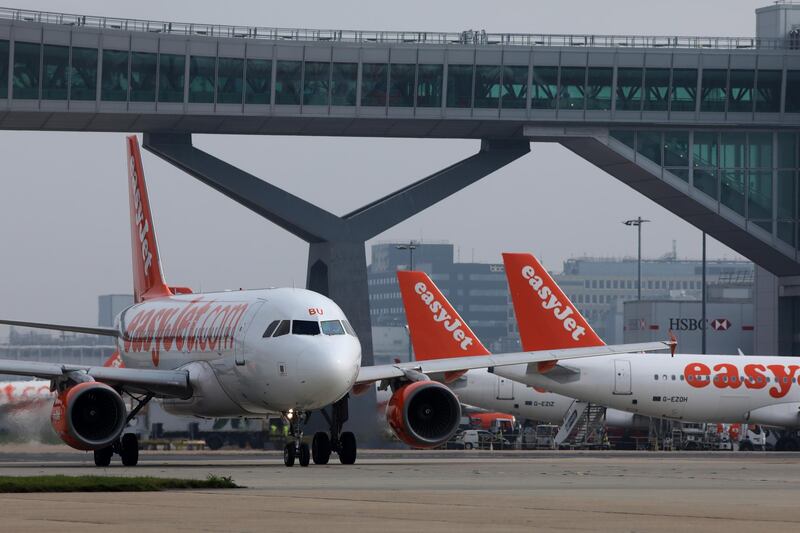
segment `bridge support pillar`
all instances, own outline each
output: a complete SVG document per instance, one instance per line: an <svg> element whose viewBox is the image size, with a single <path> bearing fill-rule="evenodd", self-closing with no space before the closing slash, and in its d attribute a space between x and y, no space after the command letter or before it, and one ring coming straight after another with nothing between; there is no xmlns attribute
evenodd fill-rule
<svg viewBox="0 0 800 533"><path fill-rule="evenodd" d="M365 242L372 238L530 152L529 140L507 141L483 140L478 153L341 217L324 210L193 146L191 134L171 134L145 133L143 147L149 151L204 183L309 243L310 247L307 274L307 288L329 296L342 308L356 331L362 346L362 365L374 365L368 294ZM351 420L362 434L375 424L375 399L372 391L365 400L351 402Z"/></svg>

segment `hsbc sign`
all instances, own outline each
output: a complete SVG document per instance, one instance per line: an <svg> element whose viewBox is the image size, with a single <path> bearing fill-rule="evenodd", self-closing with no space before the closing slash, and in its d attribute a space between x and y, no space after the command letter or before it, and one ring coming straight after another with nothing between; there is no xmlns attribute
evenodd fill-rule
<svg viewBox="0 0 800 533"><path fill-rule="evenodd" d="M711 320L706 320L705 323L702 319L688 318L669 318L669 329L676 331L694 331L708 329L709 327L715 331L726 331L731 328L732 324L731 321L725 318L719 318Z"/></svg>

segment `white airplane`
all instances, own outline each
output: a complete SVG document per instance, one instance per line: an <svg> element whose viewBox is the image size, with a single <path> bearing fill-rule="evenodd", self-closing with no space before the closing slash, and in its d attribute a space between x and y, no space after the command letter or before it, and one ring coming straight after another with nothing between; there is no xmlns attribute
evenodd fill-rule
<svg viewBox="0 0 800 533"><path fill-rule="evenodd" d="M580 361L540 363L537 368L527 365L496 367L492 370L497 375L605 406L646 416L703 423L744 423L791 428L800 428L800 364L800 360L784 357L680 354L668 353L655 354L629 353L592 358ZM523 346L531 344L583 347L602 345L602 341L535 257L530 254L502 254ZM797 441L786 436L780 448L796 449Z"/></svg>
<svg viewBox="0 0 800 533"><path fill-rule="evenodd" d="M3 320L4 324L113 336L125 367L94 367L0 359L0 374L25 375L48 379L57 395L50 420L62 440L76 449L93 451L96 466L108 466L114 453L120 454L124 466L138 463L137 436L124 432L127 422L154 397L163 398L165 407L172 413L205 417L236 417L281 412L290 423L293 440L284 447L284 463L291 467L298 458L301 466L327 463L333 450L343 464L354 464L357 455L355 434L341 431L347 416L347 394L364 392L377 381L394 391L386 409L388 422L400 439L414 447L434 447L446 442L457 429L461 415L458 399L448 388L428 377L463 372L474 368L567 359L630 351L664 349L664 343L529 352L362 367L360 343L341 309L327 297L309 290L284 288L193 294L190 289L168 286L163 277L137 139L133 136L127 138L131 231L135 304L118 315L114 329ZM311 448L302 440L304 423L311 412L333 404L330 433L316 432ZM122 394L133 397L137 405L128 413Z"/></svg>
<svg viewBox="0 0 800 533"><path fill-rule="evenodd" d="M416 360L422 361L447 356L484 356L490 353L428 275L420 271L397 271L397 277ZM486 368L472 370L451 380L447 383L462 403L487 410L508 413L522 418L560 425L576 399L552 392L544 388L525 384L492 373ZM444 310L459 323L467 338L473 339L464 350L460 350L460 337L437 324L435 315L430 312L425 301L427 293L433 294ZM628 412L608 409L606 415L607 425L624 428L640 427L642 418ZM567 347L539 338L533 340L525 338L523 342L523 349L529 351Z"/></svg>

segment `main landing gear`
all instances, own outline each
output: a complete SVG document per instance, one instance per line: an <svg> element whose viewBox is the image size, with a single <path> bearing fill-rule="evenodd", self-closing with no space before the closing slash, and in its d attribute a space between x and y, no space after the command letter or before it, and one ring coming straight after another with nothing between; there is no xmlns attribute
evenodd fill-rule
<svg viewBox="0 0 800 533"><path fill-rule="evenodd" d="M101 467L108 467L115 452L119 455L123 466L128 466L130 467L138 465L139 451L138 436L129 432L128 434L124 434L111 445L94 451L94 461L96 466ZM149 394L141 398L131 396L137 401L137 405L128 415L126 419L125 427L152 398L153 394Z"/></svg>
<svg viewBox="0 0 800 533"><path fill-rule="evenodd" d="M330 426L330 433L320 432L315 433L313 438L310 452L307 444L302 441L302 430L311 413L288 413L284 415L290 425L290 434L293 438L292 442L287 443L284 449L284 464L288 467L294 466L295 460L299 460L300 466L308 466L311 458L318 465L327 465L333 452L337 453L342 464L354 464L357 456L357 444L355 436L352 432L341 432L342 427L348 418L348 396L331 405L331 415L324 409L320 411Z"/></svg>

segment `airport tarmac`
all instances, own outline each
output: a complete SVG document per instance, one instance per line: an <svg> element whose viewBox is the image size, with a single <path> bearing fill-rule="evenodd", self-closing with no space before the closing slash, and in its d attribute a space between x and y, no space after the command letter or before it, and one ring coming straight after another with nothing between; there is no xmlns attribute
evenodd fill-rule
<svg viewBox="0 0 800 533"><path fill-rule="evenodd" d="M800 454L775 453L603 452L471 452L361 451L358 464L284 468L279 453L255 451L142 452L139 467L95 469L90 456L59 446L0 446L0 475L74 474L143 475L202 478L210 474L230 476L246 489L219 491L179 491L163 493L47 494L0 494L0 530L5 531L133 531L412 531L530 531L535 529L559 531L674 531L685 527L695 531L760 531L768 529L800 530L800 515L796 510L800 495Z"/></svg>

